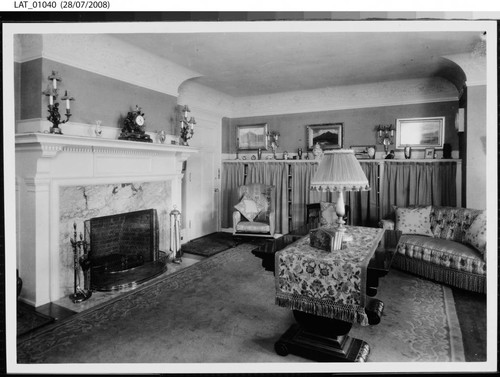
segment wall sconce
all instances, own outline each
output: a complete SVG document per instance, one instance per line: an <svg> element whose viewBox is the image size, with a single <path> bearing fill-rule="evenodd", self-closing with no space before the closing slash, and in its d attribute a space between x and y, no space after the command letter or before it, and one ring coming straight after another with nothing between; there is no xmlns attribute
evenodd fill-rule
<svg viewBox="0 0 500 377"><path fill-rule="evenodd" d="M276 150L279 146L278 142L280 135L279 133L275 131L270 131L272 132L268 132L266 136L271 144L271 147L273 151L274 158L276 159Z"/></svg>
<svg viewBox="0 0 500 377"><path fill-rule="evenodd" d="M190 112L189 108L186 104L182 109L182 116L180 122L180 134L182 141L182 145L188 146L187 141L193 137L194 133L194 126L196 122L194 117L189 117Z"/></svg>
<svg viewBox="0 0 500 377"><path fill-rule="evenodd" d="M387 126L379 125L377 127L377 135L378 143L384 145L384 150L386 155L388 153L389 145L393 144L394 135L395 131L393 126L392 124Z"/></svg>
<svg viewBox="0 0 500 377"><path fill-rule="evenodd" d="M70 112L70 101L74 101L75 99L69 95L67 91L65 91L65 95L60 99L66 101L66 120L61 121L61 116L59 112L59 103L55 102L58 96L57 82L62 82L62 79L56 71L52 71L51 75L48 78L52 85L48 84L47 89L41 93L49 97L49 102L48 109L49 115L47 118L53 125L50 129L50 133L55 134L63 134L58 124L63 124L69 121L72 114Z"/></svg>

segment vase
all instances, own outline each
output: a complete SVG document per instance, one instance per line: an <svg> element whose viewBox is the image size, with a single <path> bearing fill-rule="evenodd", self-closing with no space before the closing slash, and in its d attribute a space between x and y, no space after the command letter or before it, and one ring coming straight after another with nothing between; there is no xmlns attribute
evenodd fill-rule
<svg viewBox="0 0 500 377"><path fill-rule="evenodd" d="M408 146L404 148L404 155L406 159L410 159L411 157L411 147Z"/></svg>
<svg viewBox="0 0 500 377"><path fill-rule="evenodd" d="M303 151L302 153L302 148L298 148L298 152L297 155L298 153L298 158L301 159L302 159L302 155Z"/></svg>
<svg viewBox="0 0 500 377"><path fill-rule="evenodd" d="M166 138L166 134L164 130L160 130L162 131L159 131L157 137L158 137L158 141L163 144L164 142L165 144Z"/></svg>
<svg viewBox="0 0 500 377"><path fill-rule="evenodd" d="M316 160L320 160L322 158L323 152L321 147L319 143L316 143L314 146L313 150L313 154Z"/></svg>
<svg viewBox="0 0 500 377"><path fill-rule="evenodd" d="M258 160L261 160L262 155L262 151L259 147L257 154L258 156Z"/></svg>
<svg viewBox="0 0 500 377"><path fill-rule="evenodd" d="M94 132L96 137L100 137L102 136L102 132L101 121L99 120L96 121L96 127L95 125Z"/></svg>

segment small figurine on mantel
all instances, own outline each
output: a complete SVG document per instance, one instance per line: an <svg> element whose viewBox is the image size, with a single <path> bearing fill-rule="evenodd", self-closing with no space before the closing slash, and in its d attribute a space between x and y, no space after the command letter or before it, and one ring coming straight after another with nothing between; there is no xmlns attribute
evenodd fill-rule
<svg viewBox="0 0 500 377"><path fill-rule="evenodd" d="M395 157L395 151L393 150L391 150L387 155L385 158L386 159L394 159Z"/></svg>

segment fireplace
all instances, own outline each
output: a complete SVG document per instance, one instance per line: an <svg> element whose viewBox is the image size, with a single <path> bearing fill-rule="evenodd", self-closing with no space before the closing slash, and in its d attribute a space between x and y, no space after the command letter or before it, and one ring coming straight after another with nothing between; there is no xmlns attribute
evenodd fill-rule
<svg viewBox="0 0 500 377"><path fill-rule="evenodd" d="M123 256L123 266L112 257L97 260L96 264L107 270L104 276L109 277L113 274L114 282L109 284L102 277L103 286L98 289L120 289L148 279L164 267L159 262L162 258L162 251L169 252L168 213L175 207L182 209L182 164L197 150L191 147L156 143L143 143L111 139L71 135L72 127L66 126L64 135L55 135L39 132L16 135L16 241L18 270L24 285L19 299L36 307L67 297L74 292L74 264L71 243L75 223L78 233L85 233L85 221L95 218L154 208L157 212L159 236L150 236L148 243L158 241L157 254L139 253L134 249ZM85 275L90 275L84 282L91 284L90 270L86 270Z"/></svg>
<svg viewBox="0 0 500 377"><path fill-rule="evenodd" d="M88 255L88 262L89 270L86 275L86 286L92 290L103 291L122 290L144 282L164 272L167 267L167 255L159 250L159 232L157 210L149 209L106 216L96 217L85 221L84 228L86 241L89 246Z"/></svg>

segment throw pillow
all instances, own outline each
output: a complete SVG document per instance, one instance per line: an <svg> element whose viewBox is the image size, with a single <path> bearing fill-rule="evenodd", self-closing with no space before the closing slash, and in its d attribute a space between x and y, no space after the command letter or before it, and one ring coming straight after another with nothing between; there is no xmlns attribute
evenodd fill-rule
<svg viewBox="0 0 500 377"><path fill-rule="evenodd" d="M236 209L247 219L248 219L251 223L263 208L262 204L256 202L252 199L246 195L244 195L240 202L233 207Z"/></svg>
<svg viewBox="0 0 500 377"><path fill-rule="evenodd" d="M395 222L395 228L405 234L416 234L429 236L433 236L431 229L430 216L431 206L426 206L424 207L395 207L395 213L396 217Z"/></svg>
<svg viewBox="0 0 500 377"><path fill-rule="evenodd" d="M336 204L335 202L325 202L321 201L320 204L320 225L323 226L332 226L337 224L337 222L338 216L337 216L335 208Z"/></svg>
<svg viewBox="0 0 500 377"><path fill-rule="evenodd" d="M473 221L470 226L466 231L464 235L464 242L474 247L484 255L486 251L486 214L483 210Z"/></svg>

